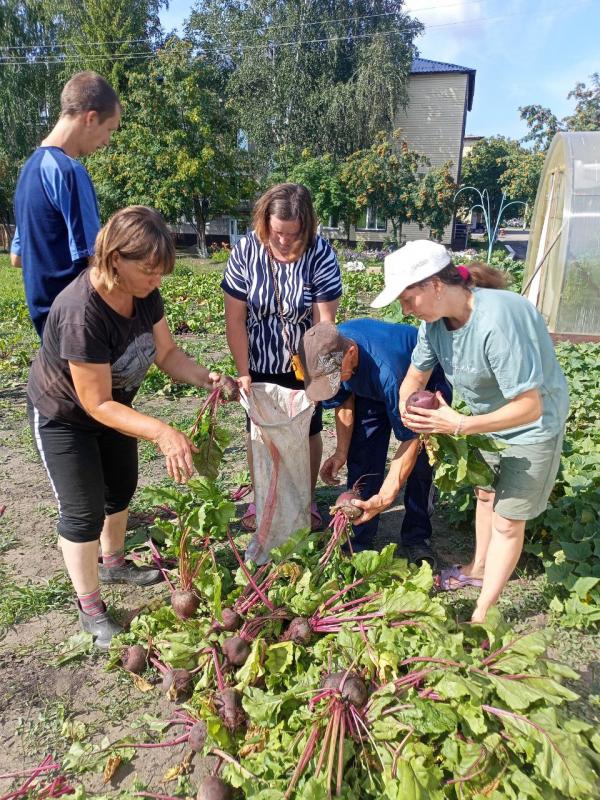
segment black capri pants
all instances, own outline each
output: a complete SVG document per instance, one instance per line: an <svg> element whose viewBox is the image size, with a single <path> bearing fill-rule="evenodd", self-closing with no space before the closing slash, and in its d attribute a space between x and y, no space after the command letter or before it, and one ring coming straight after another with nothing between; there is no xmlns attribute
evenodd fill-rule
<svg viewBox="0 0 600 800"><path fill-rule="evenodd" d="M48 474L58 504L59 516L57 530L61 537L76 543L84 543L98 540L104 523L105 516L125 510L128 506L137 486L138 470L137 439L105 427L91 431L44 417L28 401L28 413L33 435L39 454Z"/></svg>
<svg viewBox="0 0 600 800"><path fill-rule="evenodd" d="M260 383L270 383L291 389L305 389L304 382L298 379L295 375L293 371L288 373L261 373L250 370L248 371L253 382ZM321 432L323 428L322 415L322 405L319 401L316 405L311 418L309 432L309 436L311 437ZM250 419L246 414L246 430L250 432Z"/></svg>

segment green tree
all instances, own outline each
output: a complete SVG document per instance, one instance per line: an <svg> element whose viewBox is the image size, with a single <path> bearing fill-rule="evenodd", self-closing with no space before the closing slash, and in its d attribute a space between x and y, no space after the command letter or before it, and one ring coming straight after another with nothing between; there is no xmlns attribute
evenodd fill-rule
<svg viewBox="0 0 600 800"><path fill-rule="evenodd" d="M528 134L523 138L523 142L532 142L535 149L545 152L548 148L555 134L561 131L600 131L600 75L597 71L590 76L591 84L589 88L582 82L578 82L568 95L566 99L573 99L577 102L573 113L560 119L548 108L538 105L530 105L519 108L521 118L525 121L529 129Z"/></svg>
<svg viewBox="0 0 600 800"><path fill-rule="evenodd" d="M88 166L97 189L102 209L105 215L124 205L139 203L156 207L172 224L186 219L196 230L198 253L207 256L205 229L207 219L235 210L243 200L253 195L256 186L247 153L238 148L235 120L223 102L217 76L203 61L194 58L188 43L174 39L144 71L130 74L128 93L124 102L123 124L114 136L110 147L96 153L88 159Z"/></svg>
<svg viewBox="0 0 600 800"><path fill-rule="evenodd" d="M313 156L306 149L302 154L300 162L294 166L286 176L286 180L306 186L310 191L317 216L325 226L331 220L344 223L348 235L350 228L350 222L357 206L340 177L340 167L329 153L319 156Z"/></svg>
<svg viewBox="0 0 600 800"><path fill-rule="evenodd" d="M576 99L576 104L574 113L565 117L564 120L568 130L579 131L596 131L600 130L600 75L597 71L590 76L591 85L589 89L584 82L578 82L574 88L567 96L568 99Z"/></svg>
<svg viewBox="0 0 600 800"><path fill-rule="evenodd" d="M51 8L57 29L57 34L65 60L64 75L65 79L75 72L86 69L91 69L103 75L117 91L122 93L126 90L128 74L147 58L151 57L156 47L161 43L162 31L159 18L159 10L168 4L168 0L81 0L41 0Z"/></svg>
<svg viewBox="0 0 600 800"><path fill-rule="evenodd" d="M441 240L445 229L452 219L454 208L454 196L458 187L451 173L452 163L449 161L442 165L431 169L419 180L416 191L415 206L415 217L420 227L429 226L432 237Z"/></svg>
<svg viewBox="0 0 600 800"><path fill-rule="evenodd" d="M329 0L322 4L308 0L205 0L192 14L187 28L201 51L218 65L228 77L227 97L239 114L240 124L267 169L272 169L273 154L278 152L291 158L280 167L288 173L306 147L316 156L329 153L337 163L356 150L369 146L378 130L391 131L397 109L407 103L406 86L414 51L413 40L423 27L404 13L401 0Z"/></svg>
<svg viewBox="0 0 600 800"><path fill-rule="evenodd" d="M530 151L522 148L506 156L504 160L504 170L500 178L500 187L507 197L522 200L527 204L525 210L525 218L528 223L532 214L545 157L543 152Z"/></svg>
<svg viewBox="0 0 600 800"><path fill-rule="evenodd" d="M61 81L61 65L42 63L51 59L47 45L56 39L56 25L41 3L24 2L20 0L4 0L0 5L0 95L0 161L0 216L4 222L12 221L12 199L19 167L46 134L56 118L58 112Z"/></svg>
<svg viewBox="0 0 600 800"><path fill-rule="evenodd" d="M506 169L507 159L516 154L524 151L517 141L500 136L496 136L483 139L476 143L463 161L461 179L461 186L472 186L481 191L487 190L490 200L490 211L493 219L496 219L500 206L503 192L502 177ZM470 192L463 192L460 199L462 208L467 208L475 198ZM510 195L511 199L517 200L524 199L518 196Z"/></svg>
<svg viewBox="0 0 600 800"><path fill-rule="evenodd" d="M378 215L391 221L396 242L401 245L402 225L414 221L421 226L432 225L434 235L441 236L444 227L452 218L452 203L455 187L450 175L448 163L426 174L420 174L429 163L426 157L410 149L401 136L401 130L396 130L391 138L384 132L378 133L372 146L352 154L343 164L341 170L341 179L349 194L355 198L355 221L357 213L370 207L376 210ZM433 208L437 202L440 209Z"/></svg>

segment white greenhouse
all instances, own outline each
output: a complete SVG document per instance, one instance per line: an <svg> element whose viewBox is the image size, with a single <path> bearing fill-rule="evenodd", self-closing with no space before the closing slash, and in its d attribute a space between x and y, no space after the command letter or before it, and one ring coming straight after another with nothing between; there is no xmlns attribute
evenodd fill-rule
<svg viewBox="0 0 600 800"><path fill-rule="evenodd" d="M600 341L600 132L557 133L547 154L535 204L523 284L523 294L539 309L555 338L577 340Z"/></svg>

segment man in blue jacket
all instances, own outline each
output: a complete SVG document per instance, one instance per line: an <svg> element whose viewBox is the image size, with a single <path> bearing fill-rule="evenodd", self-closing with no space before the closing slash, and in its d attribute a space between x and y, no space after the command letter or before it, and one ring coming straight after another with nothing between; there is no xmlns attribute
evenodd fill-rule
<svg viewBox="0 0 600 800"><path fill-rule="evenodd" d="M363 513L354 526L353 549L372 549L379 522L379 514L391 505L404 485L405 514L401 530L401 541L410 561L419 564L426 560L435 568L435 556L430 544L432 500L432 470L418 437L401 423L399 408L399 388L410 364L411 354L417 340L418 328L367 318L347 321L336 326L325 322L319 323L305 333L300 346L307 396L314 401L323 401L324 408L335 408L337 444L335 452L322 464L320 476L329 485L339 485L338 473L346 464L348 488L359 482ZM433 372L427 389L441 391L447 401L451 402L451 391L440 368ZM400 444L385 475L388 448L392 430Z"/></svg>
<svg viewBox="0 0 600 800"><path fill-rule="evenodd" d="M91 71L76 73L67 83L61 94L61 113L56 125L25 163L20 173L14 199L16 230L11 247L11 264L22 267L26 299L32 321L40 337L53 299L88 265L88 257L93 254L96 235L100 227L99 209L94 188L87 170L77 159L107 145L120 120L120 105L116 93L104 78Z"/></svg>

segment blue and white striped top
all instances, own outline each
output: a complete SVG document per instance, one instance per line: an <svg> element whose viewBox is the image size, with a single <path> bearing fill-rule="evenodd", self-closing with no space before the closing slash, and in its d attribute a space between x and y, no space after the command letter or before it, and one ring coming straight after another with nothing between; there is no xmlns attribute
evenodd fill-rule
<svg viewBox="0 0 600 800"><path fill-rule="evenodd" d="M221 288L234 298L246 301L248 310L247 327L249 342L249 366L253 371L268 373L285 373L291 371L291 356L283 338L267 250L252 231L235 245L227 264ZM287 264L274 261L275 269L288 339L295 352L305 331L312 326L312 303L317 302L328 302L339 298L342 293L340 270L335 253L327 241L318 235L313 245L308 248L298 261Z"/></svg>

